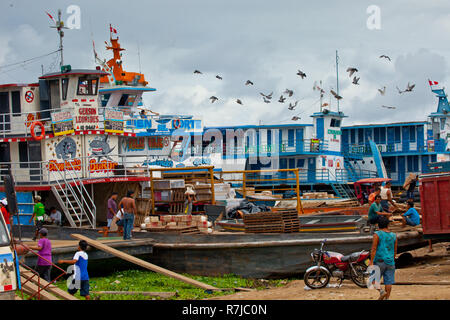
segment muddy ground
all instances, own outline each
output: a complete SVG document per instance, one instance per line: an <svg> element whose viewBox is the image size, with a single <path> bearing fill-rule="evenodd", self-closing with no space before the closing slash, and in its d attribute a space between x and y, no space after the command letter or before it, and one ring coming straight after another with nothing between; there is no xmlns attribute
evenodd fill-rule
<svg viewBox="0 0 450 320"><path fill-rule="evenodd" d="M234 294L211 299L212 300L352 300L356 299L361 300L366 300L377 299L379 295L378 291L361 288L357 286L350 280L345 280L341 287L337 287L337 282L333 279L327 288L312 290L305 290L305 285L302 278L288 283L284 287L270 288L263 290L248 292L239 292ZM410 251L412 258L406 265L396 270L395 279L398 282L417 282L422 281L445 282L450 283L450 251L446 250L450 246L450 242L434 244L433 246L434 252L428 253L428 247ZM391 295L391 300L450 300L450 285L394 285Z"/></svg>

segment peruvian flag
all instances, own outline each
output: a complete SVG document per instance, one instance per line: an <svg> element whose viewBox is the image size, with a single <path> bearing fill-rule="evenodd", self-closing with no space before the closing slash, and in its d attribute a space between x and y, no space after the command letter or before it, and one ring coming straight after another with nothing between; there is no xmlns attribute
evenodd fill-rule
<svg viewBox="0 0 450 320"><path fill-rule="evenodd" d="M117 30L110 25L110 32L113 33L117 34Z"/></svg>
<svg viewBox="0 0 450 320"><path fill-rule="evenodd" d="M49 17L51 19L56 23L56 21L51 14L46 11L46 13Z"/></svg>
<svg viewBox="0 0 450 320"><path fill-rule="evenodd" d="M436 81L427 80L429 81L429 85L431 86L436 85L439 83Z"/></svg>

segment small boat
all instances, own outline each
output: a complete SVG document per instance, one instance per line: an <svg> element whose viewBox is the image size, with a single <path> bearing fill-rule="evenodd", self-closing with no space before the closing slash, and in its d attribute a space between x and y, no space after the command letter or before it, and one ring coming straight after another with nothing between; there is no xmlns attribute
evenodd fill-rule
<svg viewBox="0 0 450 320"><path fill-rule="evenodd" d="M346 215L322 215L324 216L315 215L313 216L299 216L300 224L300 232L320 232L324 233L329 232L341 232L360 231L367 221L359 215L350 216ZM227 231L238 231L245 232L245 227L243 219L231 219L227 220L221 220L216 222L216 226L220 227Z"/></svg>

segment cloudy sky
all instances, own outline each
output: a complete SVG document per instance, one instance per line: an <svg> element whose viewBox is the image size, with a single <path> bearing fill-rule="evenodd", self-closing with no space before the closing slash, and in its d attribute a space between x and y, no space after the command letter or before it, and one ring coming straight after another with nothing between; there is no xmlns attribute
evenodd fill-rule
<svg viewBox="0 0 450 320"><path fill-rule="evenodd" d="M331 109L336 110L336 100L330 96L329 90L336 87L335 51L339 52L339 81L342 111L348 116L343 124L377 123L424 120L428 114L436 109L437 102L428 85L428 77L447 87L450 55L450 2L446 0L398 0L394 1L374 0L320 1L286 0L135 0L131 1L103 0L2 0L0 4L0 83L18 83L35 82L41 74L41 64L46 72L57 71L60 62L54 55L10 66L15 63L44 55L58 49L58 38L45 11L56 15L58 7L62 9L64 21L71 16L66 11L70 5L79 5L81 12L80 29L67 30L65 38L65 62L76 68L95 68L91 39L95 39L98 55L109 59L111 54L104 49L104 41L109 39L109 23L118 30L121 44L126 49L123 58L126 71L142 71L149 82L158 91L145 95L145 103L153 110L166 114L189 114L203 118L205 126L252 124L289 124L293 115L301 117L300 123L311 123L310 114L319 110L318 92L312 90L314 81L322 81L327 93L323 100L331 104ZM359 68L360 85L353 85L345 70L350 66ZM286 88L294 90L294 95L283 104L276 101ZM398 94L396 87L405 90L408 82L416 84L413 92ZM268 94L273 91L275 96L269 104L264 103L259 92ZM379 8L379 20L374 20L374 11L366 11L373 4ZM287 110L288 102L300 100L295 111ZM379 23L380 29L368 29L367 21ZM298 68L306 73L307 77L303 79L296 75ZM220 99L212 104L208 98L215 95ZM389 55L393 61L378 58L382 54ZM381 96L377 89L385 86L386 94ZM395 106L395 110L384 109L380 105ZM204 75L193 75L195 69L201 70ZM243 85L249 79L254 82L254 86ZM235 102L238 97L243 103L243 107ZM215 79L218 73L224 80Z"/></svg>

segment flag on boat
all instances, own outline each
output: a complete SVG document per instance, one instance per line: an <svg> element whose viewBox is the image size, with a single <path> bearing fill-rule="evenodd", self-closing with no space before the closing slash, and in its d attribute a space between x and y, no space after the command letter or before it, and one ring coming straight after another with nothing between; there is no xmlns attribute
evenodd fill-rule
<svg viewBox="0 0 450 320"><path fill-rule="evenodd" d="M436 81L427 80L429 81L429 85L431 86L436 85L439 83Z"/></svg>
<svg viewBox="0 0 450 320"><path fill-rule="evenodd" d="M46 11L46 13L49 17L51 19L56 23L56 21L51 14Z"/></svg>
<svg viewBox="0 0 450 320"><path fill-rule="evenodd" d="M110 32L113 33L117 34L117 30L110 25Z"/></svg>

